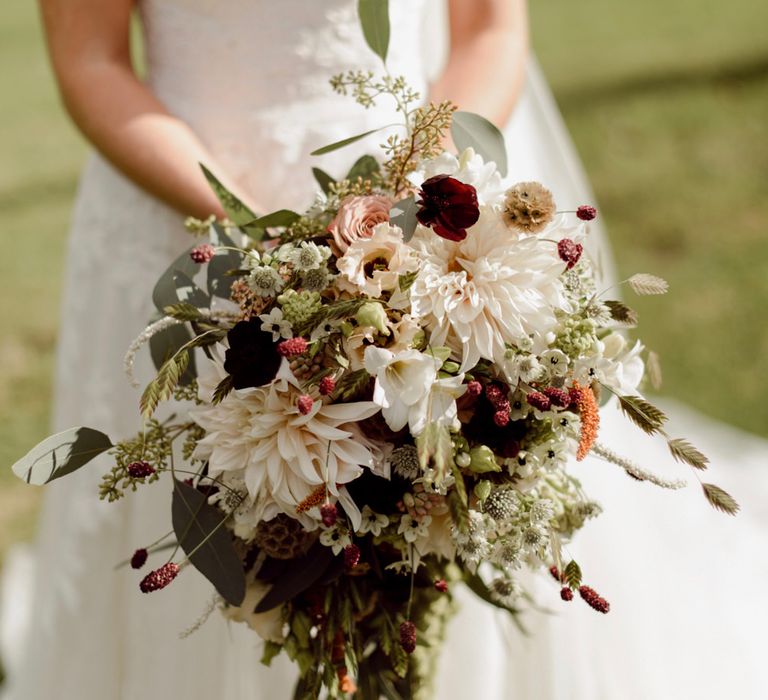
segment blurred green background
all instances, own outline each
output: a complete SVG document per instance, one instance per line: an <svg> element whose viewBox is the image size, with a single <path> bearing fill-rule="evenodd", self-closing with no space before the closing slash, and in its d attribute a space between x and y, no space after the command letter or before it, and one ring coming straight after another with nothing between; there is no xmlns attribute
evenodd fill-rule
<svg viewBox="0 0 768 700"><path fill-rule="evenodd" d="M768 3L756 1L648 0L643 3L618 3L612 0L537 0L531 4L534 43L596 191L601 212L611 234L621 273L648 271L667 277L673 288L667 297L636 300L644 340L663 357L665 391L710 415L768 436L768 380L762 358L768 354L768 235L768 36ZM1 328L0 355L0 556L12 542L32 536L39 493L15 480L9 465L47 433L52 363L58 318L59 290L69 214L85 147L60 108L46 59L34 4L26 0L4 0L0 5L0 207L5 242L0 261Z"/></svg>

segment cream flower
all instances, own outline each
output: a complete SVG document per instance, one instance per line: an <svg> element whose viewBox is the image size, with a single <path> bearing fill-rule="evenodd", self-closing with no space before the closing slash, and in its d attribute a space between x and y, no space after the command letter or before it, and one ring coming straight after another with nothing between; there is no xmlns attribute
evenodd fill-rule
<svg viewBox="0 0 768 700"><path fill-rule="evenodd" d="M331 404L315 401L310 412L302 416L295 403L303 392L285 362L275 381L268 386L232 392L216 406L211 403L212 391L224 373L219 362L210 362L199 378L200 397L204 404L190 411L193 420L206 431L206 435L198 444L195 457L209 462L209 476L222 479L226 483L231 479L244 483L255 527L260 520L269 520L281 512L298 519L309 529L314 529L320 519L316 509L297 514L297 506L320 485L325 484L329 494L337 498L354 526L359 526L361 514L343 485L359 477L364 468L376 469L378 465L373 447L361 434L355 423L376 413L380 409L374 402L355 402L343 404Z"/></svg>
<svg viewBox="0 0 768 700"><path fill-rule="evenodd" d="M498 214L486 208L466 239L457 243L445 240L429 231L418 230L411 242L423 260L419 273L410 291L413 315L421 318L431 332L431 344L462 347L462 372L472 368L482 358L501 363L504 359L505 345L527 342L530 335L534 351L546 350L556 324L555 309L570 309L560 278L562 264L553 245L534 237L516 238L503 224Z"/></svg>
<svg viewBox="0 0 768 700"><path fill-rule="evenodd" d="M358 529L358 534L364 534L369 533L375 537L379 536L384 528L388 526L389 522L389 517L384 514L377 513L371 509L367 504L363 509L361 523Z"/></svg>
<svg viewBox="0 0 768 700"><path fill-rule="evenodd" d="M284 643L282 612L282 607L278 606L262 613L254 613L255 608L271 589L271 585L266 584L254 578L248 583L244 599L240 606L225 605L222 609L222 613L225 618L237 622L245 623L263 639L277 643Z"/></svg>
<svg viewBox="0 0 768 700"><path fill-rule="evenodd" d="M376 226L371 236L351 243L344 255L337 260L337 265L340 275L338 282L341 287L353 292L361 292L373 298L379 298L383 291L396 291L399 286L399 276L407 272L415 271L418 267L418 259L414 252L403 240L402 231L397 227L384 223Z"/></svg>
<svg viewBox="0 0 768 700"><path fill-rule="evenodd" d="M409 417L409 425L412 435L419 435L428 424L435 423L453 428L457 421L457 412L456 399L463 395L466 390L463 373L459 375L438 379L431 384L427 394L411 411Z"/></svg>
<svg viewBox="0 0 768 700"><path fill-rule="evenodd" d="M388 426L396 433L410 423L412 435L414 423L421 422L423 414L423 401L429 394L431 388L437 379L437 371L442 364L439 359L412 349L403 351L396 354L384 348L370 346L365 349L364 360L365 369L376 378L373 401L382 408L382 414Z"/></svg>

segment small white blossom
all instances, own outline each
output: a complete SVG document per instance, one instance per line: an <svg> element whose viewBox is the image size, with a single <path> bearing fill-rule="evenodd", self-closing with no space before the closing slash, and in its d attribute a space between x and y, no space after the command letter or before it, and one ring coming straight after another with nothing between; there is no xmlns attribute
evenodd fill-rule
<svg viewBox="0 0 768 700"><path fill-rule="evenodd" d="M578 414L565 410L552 415L551 419L553 432L558 440L563 440L569 438L574 438L580 433L580 419Z"/></svg>
<svg viewBox="0 0 768 700"><path fill-rule="evenodd" d="M323 531L320 536L320 542L325 546L330 547L335 555L338 555L343 549L351 544L351 539L347 531L336 526Z"/></svg>
<svg viewBox="0 0 768 700"><path fill-rule="evenodd" d="M507 352L501 366L507 380L512 387L517 386L519 382L529 383L537 380L543 378L546 372L545 368L539 361L536 356L529 354L514 354Z"/></svg>
<svg viewBox="0 0 768 700"><path fill-rule="evenodd" d="M287 256L287 262L291 263L296 270L301 271L317 270L323 266L330 256L332 250L327 246L319 246L313 242L309 241L302 241L298 247L294 247Z"/></svg>
<svg viewBox="0 0 768 700"><path fill-rule="evenodd" d="M569 362L568 356L559 349L549 349L541 354L541 361L544 366L552 376L562 376L566 374Z"/></svg>
<svg viewBox="0 0 768 700"><path fill-rule="evenodd" d="M249 278L249 286L256 294L264 298L276 296L283 288L285 284L284 280L274 268L267 266L259 266L252 271Z"/></svg>
<svg viewBox="0 0 768 700"><path fill-rule="evenodd" d="M550 440L535 447L532 451L541 465L547 469L551 469L565 464L573 451L568 449L568 444L564 441L554 440Z"/></svg>
<svg viewBox="0 0 768 700"><path fill-rule="evenodd" d="M262 323L262 330L266 332L271 332L273 337L273 341L277 342L281 338L288 339L293 337L292 327L290 322L284 318L282 310L278 307L273 307L271 311L267 314L262 314L258 316Z"/></svg>
<svg viewBox="0 0 768 700"><path fill-rule="evenodd" d="M411 543L428 535L428 528L432 520L431 516L424 516L418 521L409 514L402 515L398 529L398 534L402 534L406 542Z"/></svg>
<svg viewBox="0 0 768 700"><path fill-rule="evenodd" d="M389 523L389 516L375 512L367 505L362 509L361 523L358 529L358 534L364 534L369 533L376 537L380 535L382 531Z"/></svg>

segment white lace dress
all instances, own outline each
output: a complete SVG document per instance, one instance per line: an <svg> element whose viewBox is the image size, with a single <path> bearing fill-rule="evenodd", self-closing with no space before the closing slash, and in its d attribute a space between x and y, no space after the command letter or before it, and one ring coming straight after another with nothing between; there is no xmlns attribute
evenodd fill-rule
<svg viewBox="0 0 768 700"><path fill-rule="evenodd" d="M463 609L451 626L437 681L437 696L444 700L648 698L758 698L759 631L767 622L759 596L768 567L757 537L765 532L766 513L747 512L738 522L708 511L699 495L655 494L652 487L631 482L612 467L588 461L577 467L587 486L609 509L572 548L585 566L588 580L613 602L613 612L602 618L580 603L561 604L552 580L534 580L537 598L561 615L529 614L530 638L523 638L499 613L458 592ZM48 487L40 530L26 647L18 637L13 643L7 697L17 700L130 700L164 698L247 700L291 698L294 670L280 657L269 670L261 666L259 638L241 625L228 625L215 613L201 629L182 641L178 636L205 611L212 591L203 578L188 570L170 588L147 597L138 592L139 573L112 566L169 529L169 490L158 484L117 504L100 503L95 496L104 460ZM189 122L232 178L266 207L302 208L316 189L309 170L315 163L337 176L378 141L375 137L319 160L308 153L329 142L394 121L386 108L366 110L330 92L328 76L352 68L380 68L362 40L352 0L141 0L151 86L172 112ZM55 419L57 429L86 423L117 437L130 435L138 424L137 397L120 372L123 352L151 315L150 291L158 275L190 244L180 216L134 186L96 155L83 176L73 221L57 377ZM545 87L532 65L528 88L507 130L512 179L538 178L552 187L562 209L589 201L588 187ZM393 0L389 69L424 92L427 71L421 56L434 51L434 11L421 0ZM609 410L604 420L616 446L630 453L639 439ZM740 441L740 463L722 463L738 470L766 454L762 441ZM641 448L649 467L663 466L670 460L645 442ZM721 443L710 429L701 447L717 450Z"/></svg>

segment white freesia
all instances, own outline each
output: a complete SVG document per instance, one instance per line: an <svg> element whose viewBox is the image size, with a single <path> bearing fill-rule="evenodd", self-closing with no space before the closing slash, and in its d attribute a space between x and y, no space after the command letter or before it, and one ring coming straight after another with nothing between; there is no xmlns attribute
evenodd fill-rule
<svg viewBox="0 0 768 700"><path fill-rule="evenodd" d="M464 183L472 185L476 189L479 205L486 205L500 204L504 197L505 188L495 162L487 162L471 148L467 148L457 157L451 153L445 152L435 158L424 161L419 169L409 176L409 181L418 188L426 180L437 175L448 175Z"/></svg>
<svg viewBox="0 0 768 700"><path fill-rule="evenodd" d="M315 509L298 515L296 508L319 486L325 485L330 496L337 498L354 527L360 524L360 512L344 486L361 475L364 468L377 469L377 461L373 447L359 431L355 423L376 413L380 408L373 402L355 402L343 404L327 404L317 400L308 414L302 415L295 404L303 391L285 362L275 380L268 386L232 392L216 406L211 401L213 391L224 375L220 362L214 361L203 365L199 378L201 406L189 411L193 419L207 434L198 444L194 456L209 463L209 477L221 479L226 485L230 480L244 483L254 528L260 520L269 520L281 512L299 519L307 529L315 529L320 518Z"/></svg>
<svg viewBox="0 0 768 700"><path fill-rule="evenodd" d="M622 333L614 332L595 343L595 355L575 363L574 376L583 383L599 380L620 394L629 395L636 393L644 374L644 364L641 354L645 348L639 340L630 348Z"/></svg>
<svg viewBox="0 0 768 700"><path fill-rule="evenodd" d="M339 286L353 292L361 292L370 297L379 298L384 290L391 292L398 290L400 274L415 271L418 267L419 261L413 250L404 242L401 229L382 222L376 226L371 237L358 239L352 242L346 251L337 261L337 267L340 273Z"/></svg>
<svg viewBox="0 0 768 700"><path fill-rule="evenodd" d="M362 511L361 523L357 531L359 535L369 533L375 537L380 535L382 531L389 523L389 517L384 514L377 513L371 509L367 504Z"/></svg>
<svg viewBox="0 0 768 700"><path fill-rule="evenodd" d="M457 410L456 399L463 395L466 390L463 373L459 375L438 379L431 384L426 395L409 413L409 427L413 436L419 435L428 424L434 423L458 428L457 421Z"/></svg>
<svg viewBox="0 0 768 700"><path fill-rule="evenodd" d="M373 400L382 410L382 414L388 426L396 432L410 424L412 434L416 434L413 430L413 424L421 420L423 409L423 400L429 395L430 389L437 379L437 372L442 363L439 359L412 349L394 353L389 350L369 345L364 352L364 365L369 374L376 378Z"/></svg>
<svg viewBox="0 0 768 700"><path fill-rule="evenodd" d="M319 540L323 545L331 548L334 555L340 554L343 549L352 543L349 533L337 525L322 531Z"/></svg>
<svg viewBox="0 0 768 700"><path fill-rule="evenodd" d="M403 514L398 527L398 534L402 535L406 542L413 543L418 539L427 537L429 533L429 526L432 521L431 515L424 516L418 521L409 514Z"/></svg>
<svg viewBox="0 0 768 700"><path fill-rule="evenodd" d="M423 228L418 230L411 242L423 261L411 291L412 314L422 319L432 333L431 344L462 347L462 372L471 369L482 358L501 363L504 359L506 344L528 343L529 337L534 352L544 351L553 338L557 309L571 310L560 277L563 267L554 244L534 236L516 237L504 225L497 213L485 211L462 242L450 242Z"/></svg>

